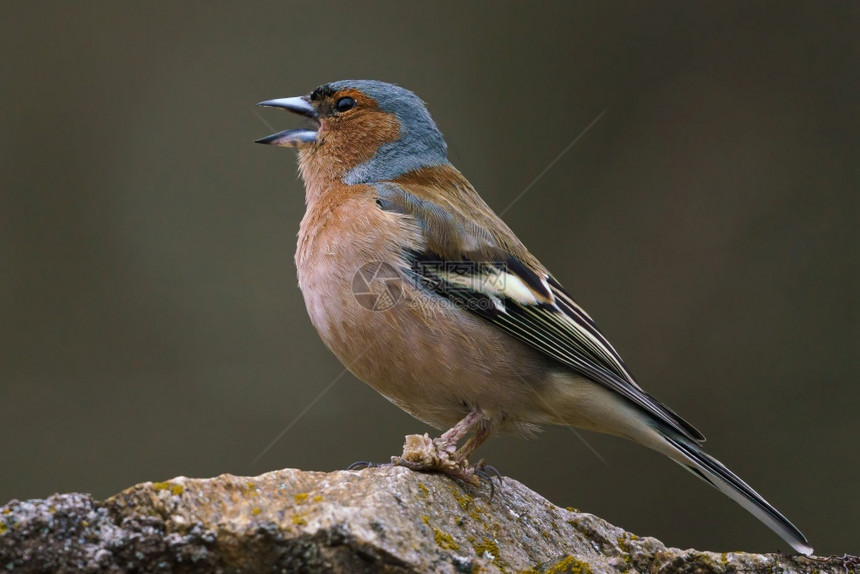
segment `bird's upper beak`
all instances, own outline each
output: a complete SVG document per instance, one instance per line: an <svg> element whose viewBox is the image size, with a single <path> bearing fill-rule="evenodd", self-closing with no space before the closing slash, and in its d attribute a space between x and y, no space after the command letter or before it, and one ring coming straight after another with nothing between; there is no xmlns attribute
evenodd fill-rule
<svg viewBox="0 0 860 574"><path fill-rule="evenodd" d="M309 129L287 130L256 140L257 143L287 147L301 148L317 142L317 131ZM282 108L304 116L313 120L319 124L319 118L315 109L306 96L293 97L264 101L257 104L258 106Z"/></svg>

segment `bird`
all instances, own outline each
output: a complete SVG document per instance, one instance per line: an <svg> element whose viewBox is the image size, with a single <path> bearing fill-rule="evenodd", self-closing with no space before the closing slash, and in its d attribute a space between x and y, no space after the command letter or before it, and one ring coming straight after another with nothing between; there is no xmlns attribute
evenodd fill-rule
<svg viewBox="0 0 860 574"><path fill-rule="evenodd" d="M307 95L262 101L258 106L280 108L307 118L309 127L282 131L260 139L256 143L298 149L299 174L304 182L306 209L300 224L295 260L299 285L311 321L324 343L351 373L412 416L444 432L438 437L407 435L403 453L391 462L415 470L440 472L475 484L488 473L481 464L471 466L467 457L494 432L513 431L529 434L542 425L565 425L623 437L663 454L741 505L803 555L814 551L804 535L780 512L727 467L703 451L704 435L641 387L593 319L499 217L448 159L447 143L420 97L395 84L372 80L344 80L321 85Z"/></svg>

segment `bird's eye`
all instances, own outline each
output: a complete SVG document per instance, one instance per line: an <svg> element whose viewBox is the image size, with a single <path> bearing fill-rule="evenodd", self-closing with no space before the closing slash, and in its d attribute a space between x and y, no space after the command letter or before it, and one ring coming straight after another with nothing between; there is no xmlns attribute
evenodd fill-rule
<svg viewBox="0 0 860 574"><path fill-rule="evenodd" d="M337 112L345 112L354 108L356 104L356 102L353 98L349 97L343 97L338 99L335 105Z"/></svg>

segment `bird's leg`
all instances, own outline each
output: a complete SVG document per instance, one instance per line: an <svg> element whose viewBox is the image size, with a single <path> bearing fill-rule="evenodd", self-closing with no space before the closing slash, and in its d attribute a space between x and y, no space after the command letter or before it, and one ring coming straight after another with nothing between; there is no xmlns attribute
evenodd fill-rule
<svg viewBox="0 0 860 574"><path fill-rule="evenodd" d="M490 436L491 432L488 427L480 427L474 436L473 436L459 449L454 453L454 457L461 460L466 460L466 458ZM442 438L444 439L445 435L443 434Z"/></svg>
<svg viewBox="0 0 860 574"><path fill-rule="evenodd" d="M475 484L475 478L479 483L482 479L490 485L490 501L493 497L495 492L495 487L492 479L494 475L502 486L502 476L496 468L483 463L483 459L476 464L470 466L466 458L490 436L491 432L489 427L482 426L453 456L462 461L466 466L465 471L471 473L470 483Z"/></svg>
<svg viewBox="0 0 860 574"><path fill-rule="evenodd" d="M438 439L434 439L433 442L440 451L444 451L451 455L459 455L473 441L475 437L471 438L458 452L457 445L461 439L467 435L470 430L481 422L483 415L477 410L473 410L463 419L450 429L441 435ZM475 445L464 452L460 458L465 458L478 445Z"/></svg>
<svg viewBox="0 0 860 574"><path fill-rule="evenodd" d="M484 417L480 411L474 409L463 419L437 439L431 439L428 434L420 435L406 435L403 454L399 457L392 457L392 464L404 466L413 470L441 472L477 486L481 483L475 468L468 463L467 456L491 434L489 427L479 426ZM478 425L478 431L461 448L457 449L457 443Z"/></svg>

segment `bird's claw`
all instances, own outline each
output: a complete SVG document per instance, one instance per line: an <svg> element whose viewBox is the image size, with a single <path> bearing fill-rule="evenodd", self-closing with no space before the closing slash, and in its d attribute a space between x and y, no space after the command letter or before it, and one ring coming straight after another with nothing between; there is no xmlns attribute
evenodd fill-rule
<svg viewBox="0 0 860 574"><path fill-rule="evenodd" d="M482 459L476 466L476 472L479 471L488 478L494 477L498 480L501 488L503 481L503 477L499 471L493 466L484 464Z"/></svg>
<svg viewBox="0 0 860 574"><path fill-rule="evenodd" d="M481 481L486 481L491 490L490 497L490 501L492 501L495 491L495 487L492 479L495 477L499 483L500 492L503 484L503 478L500 472L494 467L489 465L485 465L482 459L474 468L474 475L478 477Z"/></svg>
<svg viewBox="0 0 860 574"><path fill-rule="evenodd" d="M503 483L503 478L499 471L495 467L484 464L483 459L474 466L474 475L478 477L481 481L485 481L489 486L491 491L490 494L490 502L493 499L495 491L495 486L492 480L494 476L499 482L499 489L500 491Z"/></svg>

